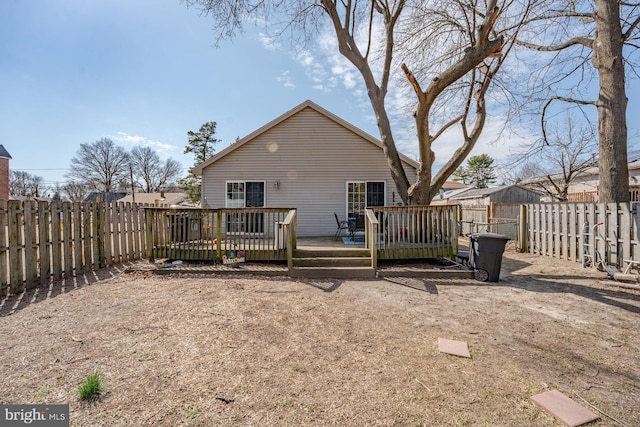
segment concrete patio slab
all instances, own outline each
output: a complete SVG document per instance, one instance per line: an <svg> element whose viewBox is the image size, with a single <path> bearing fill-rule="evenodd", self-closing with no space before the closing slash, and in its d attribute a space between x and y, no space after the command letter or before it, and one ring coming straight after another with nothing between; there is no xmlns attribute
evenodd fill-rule
<svg viewBox="0 0 640 427"><path fill-rule="evenodd" d="M598 419L599 416L574 401L557 390L552 390L547 392L532 396L531 399L537 406L550 413L567 426L572 427L576 427Z"/></svg>

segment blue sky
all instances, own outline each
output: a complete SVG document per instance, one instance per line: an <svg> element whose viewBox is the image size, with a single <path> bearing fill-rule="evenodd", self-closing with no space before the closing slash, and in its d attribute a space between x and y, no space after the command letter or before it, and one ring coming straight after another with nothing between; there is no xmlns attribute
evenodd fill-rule
<svg viewBox="0 0 640 427"><path fill-rule="evenodd" d="M193 157L183 154L187 131L196 130L206 121L217 121L218 138L223 141L218 150L256 129L307 99L311 100L378 138L373 115L358 74L336 55L321 51L293 53L287 46L274 43L255 29L216 48L210 21L176 0L0 0L0 142L13 156L9 167L44 177L47 184L65 181L70 162L80 144L106 137L128 149L136 145L151 145L163 157L170 156L181 162L186 170L193 165ZM395 128L401 151L414 158L417 151L409 125ZM488 153L498 160L509 151L506 143L495 145L487 135L472 154ZM442 161L457 146L446 143L435 151ZM629 118L636 116L637 102L630 90ZM494 124L488 122L485 134L491 135ZM638 132L630 127L630 137Z"/></svg>

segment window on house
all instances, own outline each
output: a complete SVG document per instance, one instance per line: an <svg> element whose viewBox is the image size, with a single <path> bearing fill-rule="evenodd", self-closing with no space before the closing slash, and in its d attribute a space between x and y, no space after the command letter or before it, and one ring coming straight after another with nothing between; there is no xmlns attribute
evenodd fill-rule
<svg viewBox="0 0 640 427"><path fill-rule="evenodd" d="M225 206L228 208L260 208L265 207L265 181L226 181L226 199ZM260 212L239 212L237 213L228 213L226 220L227 232L236 233L264 233L264 213Z"/></svg>

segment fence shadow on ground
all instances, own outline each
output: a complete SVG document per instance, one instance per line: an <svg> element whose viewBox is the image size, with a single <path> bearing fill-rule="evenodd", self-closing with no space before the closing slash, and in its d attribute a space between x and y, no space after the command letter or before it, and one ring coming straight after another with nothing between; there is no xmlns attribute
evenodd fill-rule
<svg viewBox="0 0 640 427"><path fill-rule="evenodd" d="M435 282L431 279L423 279L412 277L386 277L382 280L395 284L407 287L416 290L429 293L429 294L438 295L438 290Z"/></svg>
<svg viewBox="0 0 640 427"><path fill-rule="evenodd" d="M299 280L299 282L313 287L321 290L324 292L332 292L336 290L343 284L344 280L338 279L305 279L303 280Z"/></svg>
<svg viewBox="0 0 640 427"><path fill-rule="evenodd" d="M0 317L11 315L27 307L56 297L62 294L68 293L111 278L123 273L127 265L122 264L111 267L89 272L60 281L53 281L48 284L39 286L21 293L0 299Z"/></svg>
<svg viewBox="0 0 640 427"><path fill-rule="evenodd" d="M595 279L571 275L533 274L528 276L526 283L521 283L508 277L494 284L498 286L506 286L520 289L532 292L566 294L569 293L604 304L613 306L636 314L640 314L640 296L637 292L618 289L611 289L596 287L590 284L578 284L565 281L568 280L582 280L586 282L592 281Z"/></svg>

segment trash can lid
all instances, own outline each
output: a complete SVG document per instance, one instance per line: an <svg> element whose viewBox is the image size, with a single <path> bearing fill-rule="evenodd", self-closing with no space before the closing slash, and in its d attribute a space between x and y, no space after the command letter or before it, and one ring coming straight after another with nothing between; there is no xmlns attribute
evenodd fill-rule
<svg viewBox="0 0 640 427"><path fill-rule="evenodd" d="M483 238L494 239L511 240L510 238L505 235L496 233L486 232L480 232L476 233L471 233L470 236L471 237L475 239Z"/></svg>

